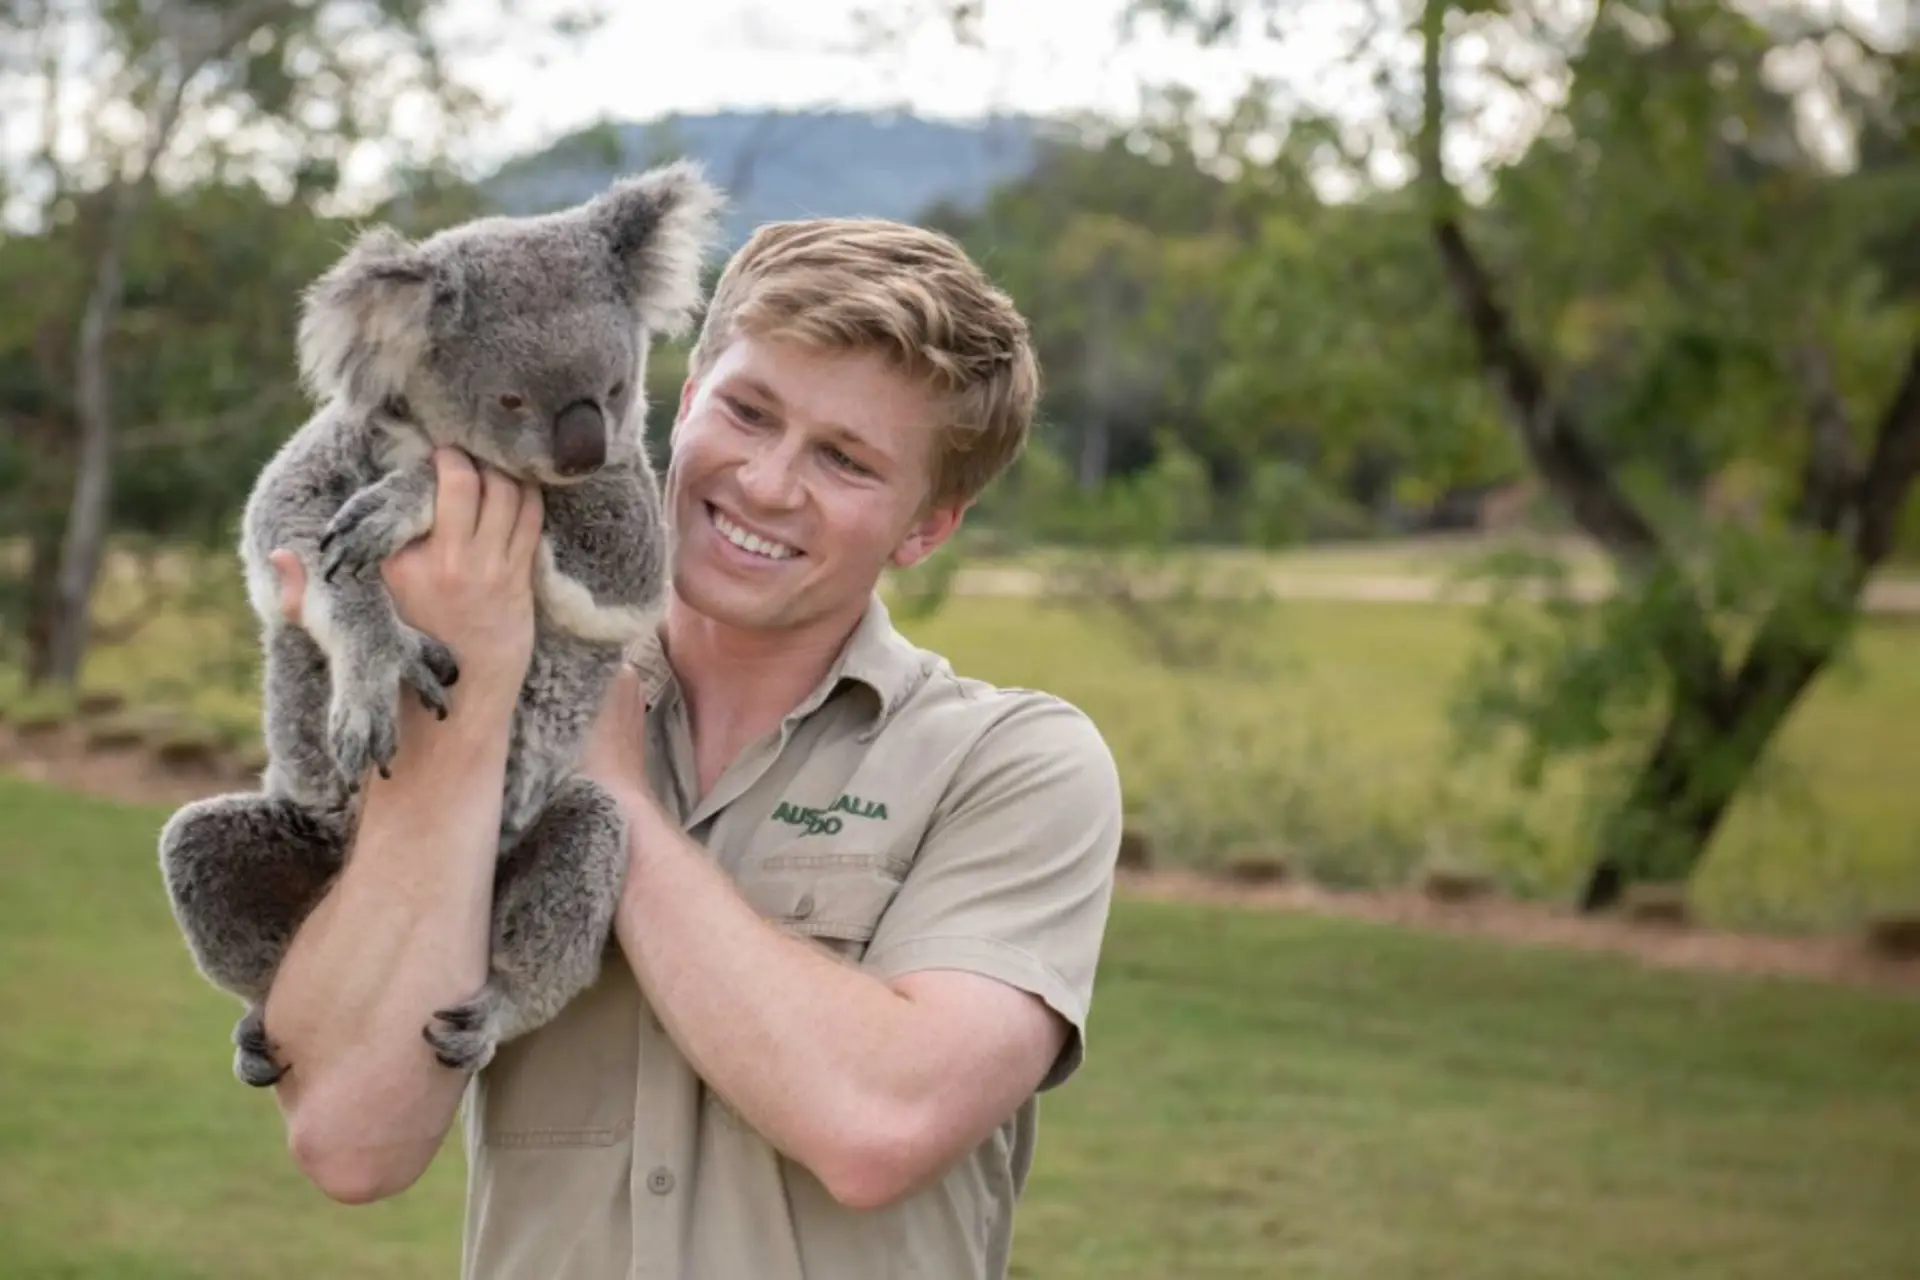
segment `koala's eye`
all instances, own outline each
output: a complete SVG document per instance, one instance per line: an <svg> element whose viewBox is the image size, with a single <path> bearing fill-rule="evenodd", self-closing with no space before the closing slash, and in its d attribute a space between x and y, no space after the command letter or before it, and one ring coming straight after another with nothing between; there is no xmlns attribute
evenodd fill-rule
<svg viewBox="0 0 1920 1280"><path fill-rule="evenodd" d="M626 391L626 382L623 380L615 383L609 392L609 399L618 399Z"/></svg>
<svg viewBox="0 0 1920 1280"><path fill-rule="evenodd" d="M520 409L525 404L522 397L513 393L504 393L498 399L502 407L510 411Z"/></svg>

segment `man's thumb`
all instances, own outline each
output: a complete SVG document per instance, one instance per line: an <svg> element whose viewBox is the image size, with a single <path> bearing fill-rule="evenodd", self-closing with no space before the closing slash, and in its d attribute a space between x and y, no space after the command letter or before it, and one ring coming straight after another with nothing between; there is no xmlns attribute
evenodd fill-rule
<svg viewBox="0 0 1920 1280"><path fill-rule="evenodd" d="M305 571L297 556L289 550L277 549L270 553L268 559L274 570L280 591L281 612L288 621L295 623L300 622L301 606L305 588Z"/></svg>

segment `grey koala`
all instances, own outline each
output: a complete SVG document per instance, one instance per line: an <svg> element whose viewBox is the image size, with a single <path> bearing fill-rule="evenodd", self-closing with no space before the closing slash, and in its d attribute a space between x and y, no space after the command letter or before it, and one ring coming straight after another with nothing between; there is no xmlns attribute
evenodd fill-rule
<svg viewBox="0 0 1920 1280"><path fill-rule="evenodd" d="M655 621L665 591L666 536L659 485L644 448L644 377L651 337L684 333L701 301L701 260L714 235L722 196L685 160L623 180L585 204L539 217L476 219L412 244L384 226L365 231L304 296L298 336L301 377L321 406L265 466L245 507L240 548L250 600L264 627L263 727L269 759L259 790L193 801L172 814L159 833L160 864L173 913L202 976L246 1004L233 1033L235 1074L250 1086L270 1086L286 1072L264 1030L261 1007L290 939L344 864L368 768L390 773L399 698L409 691L445 719L459 656L397 615L380 574L381 561L430 529L437 485L430 449L448 443L544 489L544 527L536 565L534 650L512 724L499 831L488 980L468 1001L436 1012L422 1032L445 1067L477 1071L502 1043L547 1021L596 977L625 871L625 821L611 794L573 769L578 749L626 648ZM270 550L295 551L309 575L298 627L282 619Z"/></svg>

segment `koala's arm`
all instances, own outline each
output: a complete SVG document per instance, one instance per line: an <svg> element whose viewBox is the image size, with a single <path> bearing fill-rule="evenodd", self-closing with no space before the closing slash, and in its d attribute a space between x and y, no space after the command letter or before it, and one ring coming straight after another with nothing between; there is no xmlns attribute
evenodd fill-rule
<svg viewBox="0 0 1920 1280"><path fill-rule="evenodd" d="M437 488L437 476L430 459L409 460L354 493L331 518L317 542L322 580L331 583L340 572L362 577L405 546L428 533L432 525Z"/></svg>
<svg viewBox="0 0 1920 1280"><path fill-rule="evenodd" d="M536 595L543 612L559 629L591 642L622 645L630 643L655 623L664 594L666 573L666 537L658 488L651 474L634 464L612 467L582 484L553 488L546 495L543 543L536 567Z"/></svg>

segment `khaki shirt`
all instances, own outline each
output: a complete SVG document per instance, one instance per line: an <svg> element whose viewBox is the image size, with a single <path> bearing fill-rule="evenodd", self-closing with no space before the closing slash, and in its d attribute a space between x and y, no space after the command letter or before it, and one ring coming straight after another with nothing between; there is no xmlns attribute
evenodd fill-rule
<svg viewBox="0 0 1920 1280"><path fill-rule="evenodd" d="M777 731L748 751L699 799L686 711L655 641L635 653L647 681L650 785L765 919L824 944L882 979L928 968L971 969L1036 993L1072 1025L1072 1037L1040 1088L1057 1087L1083 1062L1089 1001L1109 908L1122 816L1116 765L1090 719L1058 697L969 680L897 633L877 595L832 671ZM471 1084L464 1119L469 1179L463 1274L471 1280L976 1280L1008 1275L1013 1210L1035 1156L1037 1096L932 1186L880 1211L843 1208L806 1169L782 1156L705 1086L651 1014L617 944L610 944L599 982L544 1027L504 1047Z"/></svg>

